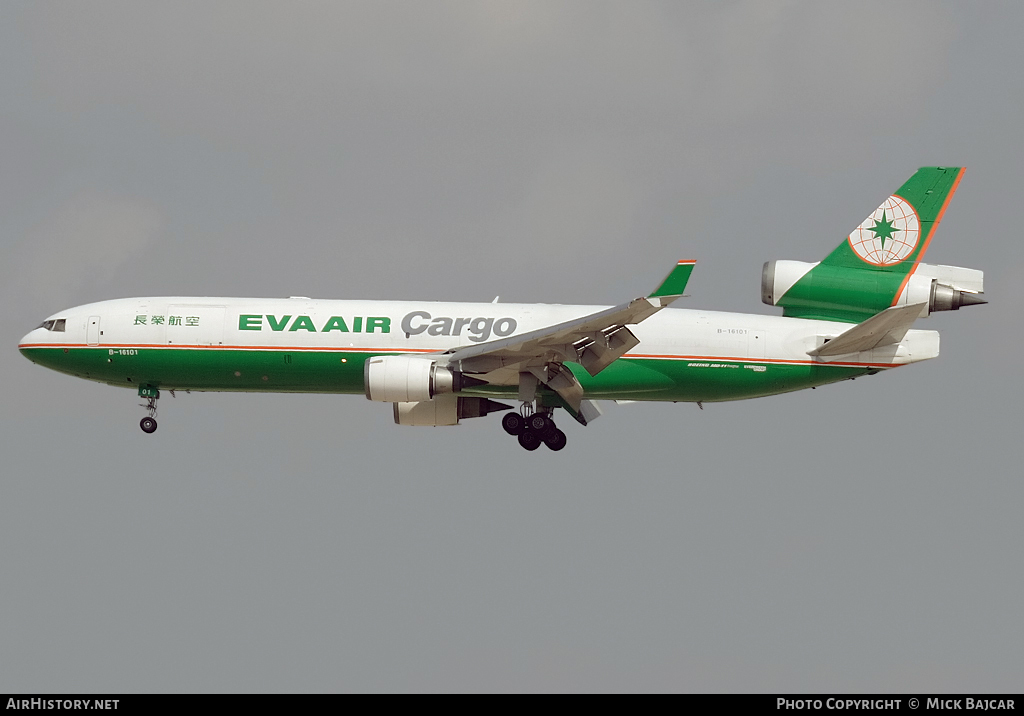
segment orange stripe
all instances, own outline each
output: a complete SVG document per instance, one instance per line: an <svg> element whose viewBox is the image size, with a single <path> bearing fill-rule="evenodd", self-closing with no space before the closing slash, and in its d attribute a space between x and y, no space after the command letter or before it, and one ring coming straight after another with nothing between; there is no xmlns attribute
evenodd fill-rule
<svg viewBox="0 0 1024 716"><path fill-rule="evenodd" d="M681 360L718 361L760 364L805 365L832 365L858 367L890 367L904 365L892 363L870 363L848 362L823 362L793 359L762 359L734 357L687 355L632 354L626 354L622 358L647 359Z"/></svg>
<svg viewBox="0 0 1024 716"><path fill-rule="evenodd" d="M189 349L298 351L341 352L357 352L438 353L442 351L423 349L332 347L248 346L149 344L106 344L99 346L90 346L83 344L21 344L18 348L89 348L98 350L118 348ZM793 365L830 365L844 367L890 367L904 365L895 363L827 362L792 359L761 359L742 357L695 355L651 354L624 354L623 359L647 359L734 362L743 363Z"/></svg>
<svg viewBox="0 0 1024 716"><path fill-rule="evenodd" d="M914 265L904 278L896 295L891 304L891 307L897 305L911 277L917 270L921 261L928 249L931 241L941 221L950 201L955 193L966 169L967 168L963 167L959 169L959 173L935 219L923 246L917 255Z"/></svg>

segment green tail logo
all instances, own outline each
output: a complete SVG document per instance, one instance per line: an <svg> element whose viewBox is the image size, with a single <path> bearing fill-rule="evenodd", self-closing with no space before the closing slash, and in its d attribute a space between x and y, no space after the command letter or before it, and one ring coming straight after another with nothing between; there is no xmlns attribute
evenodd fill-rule
<svg viewBox="0 0 1024 716"><path fill-rule="evenodd" d="M922 167L860 224L821 264L907 273L923 258L935 228L938 224L964 172L962 167Z"/></svg>

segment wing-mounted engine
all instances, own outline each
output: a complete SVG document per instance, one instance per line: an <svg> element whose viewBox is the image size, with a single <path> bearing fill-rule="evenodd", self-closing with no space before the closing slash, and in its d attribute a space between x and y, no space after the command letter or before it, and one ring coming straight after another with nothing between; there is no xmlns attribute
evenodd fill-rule
<svg viewBox="0 0 1024 716"><path fill-rule="evenodd" d="M369 400L385 402L412 402L427 401L439 395L455 393L472 386L485 384L486 382L438 364L437 356L393 355L372 357L364 363L364 383L366 396Z"/></svg>
<svg viewBox="0 0 1024 716"><path fill-rule="evenodd" d="M491 412L508 409L512 407L483 397L459 396L455 394L469 387L487 384L485 382L439 364L436 356L394 355L370 357L364 365L364 381L366 397L370 400L393 403L395 424L419 426L446 426L459 424L460 419L482 417Z"/></svg>
<svg viewBox="0 0 1024 716"><path fill-rule="evenodd" d="M908 276L891 272L815 263L780 260L767 262L763 267L761 287L762 300L765 304L783 307L785 316L859 322L892 306L922 304L920 318L937 311L958 310L962 307L987 303L981 296L984 289L983 272L975 269L921 263Z"/></svg>
<svg viewBox="0 0 1024 716"><path fill-rule="evenodd" d="M492 412L512 409L512 406L481 397L463 397L445 393L430 400L413 402L394 402L394 419L396 424L416 426L447 426L458 425L461 419L482 417Z"/></svg>

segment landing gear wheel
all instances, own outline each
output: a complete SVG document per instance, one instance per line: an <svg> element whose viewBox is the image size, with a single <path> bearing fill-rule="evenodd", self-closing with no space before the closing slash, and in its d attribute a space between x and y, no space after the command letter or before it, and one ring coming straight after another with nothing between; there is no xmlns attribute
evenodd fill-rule
<svg viewBox="0 0 1024 716"><path fill-rule="evenodd" d="M538 449L542 441L539 435L534 430L527 429L518 435L518 442L525 450L532 451Z"/></svg>
<svg viewBox="0 0 1024 716"><path fill-rule="evenodd" d="M505 414L502 420L502 427L509 435L520 435L526 428L526 419L519 414L514 412L510 412Z"/></svg>
<svg viewBox="0 0 1024 716"><path fill-rule="evenodd" d="M564 448L567 443L567 438L564 432L556 428L552 432L544 441L548 448L554 451L558 451Z"/></svg>
<svg viewBox="0 0 1024 716"><path fill-rule="evenodd" d="M554 423L548 415L543 413L536 413L527 418L527 425L531 430L536 432L541 439L546 439L556 428Z"/></svg>
<svg viewBox="0 0 1024 716"><path fill-rule="evenodd" d="M151 417L144 417L140 422L140 426L143 431L148 434L155 432L158 426L156 420Z"/></svg>

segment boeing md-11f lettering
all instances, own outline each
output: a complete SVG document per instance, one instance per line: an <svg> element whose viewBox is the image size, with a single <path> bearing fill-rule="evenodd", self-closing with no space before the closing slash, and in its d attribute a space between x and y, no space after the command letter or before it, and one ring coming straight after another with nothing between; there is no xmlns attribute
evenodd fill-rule
<svg viewBox="0 0 1024 716"><path fill-rule="evenodd" d="M393 405L395 423L414 426L447 426L503 410L502 427L527 450L564 448L567 436L553 421L558 408L584 426L600 415L600 400L711 402L754 398L819 386L938 357L939 333L911 328L914 322L933 313L983 303L983 272L965 268L925 264L921 261L964 171L960 167L922 167L820 262L769 261L762 274L762 301L782 309L782 317L670 308L683 294L695 261L680 261L652 294L612 307L537 304L400 302L344 300L157 297L108 300L58 312L24 337L18 348L32 362L78 377L137 390L146 401L142 430L155 432L157 399L164 390L350 393Z"/></svg>

